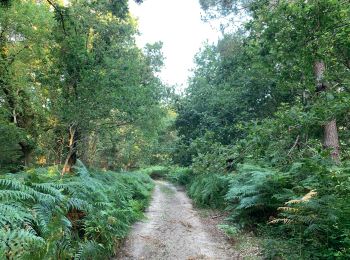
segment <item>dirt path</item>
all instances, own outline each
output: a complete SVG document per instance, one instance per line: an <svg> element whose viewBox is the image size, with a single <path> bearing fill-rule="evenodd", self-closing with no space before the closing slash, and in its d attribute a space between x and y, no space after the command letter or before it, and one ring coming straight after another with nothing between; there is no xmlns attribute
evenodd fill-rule
<svg viewBox="0 0 350 260"><path fill-rule="evenodd" d="M186 260L209 259L239 259L238 254L231 249L229 244L221 237L215 236L201 221L201 219L197 212L193 210L192 205L190 200L184 192L175 188L172 184L161 181L157 181L151 204L146 214L146 219L136 224L120 253L116 259L135 260L168 260L173 259Z"/></svg>

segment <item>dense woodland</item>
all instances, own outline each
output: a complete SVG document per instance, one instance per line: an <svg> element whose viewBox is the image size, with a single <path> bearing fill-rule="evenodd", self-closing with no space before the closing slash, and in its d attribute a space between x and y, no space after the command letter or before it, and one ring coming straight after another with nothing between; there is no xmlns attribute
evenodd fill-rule
<svg viewBox="0 0 350 260"><path fill-rule="evenodd" d="M119 241L127 234L131 224L142 216L142 211L147 204L153 184L146 174L115 174L107 170L128 170L163 159L153 157L162 129L171 121L165 108L166 90L156 75L163 63L161 43L149 44L143 51L136 46L137 22L128 12L128 1L71 1L65 6L62 1L10 0L0 2L0 170L2 174L0 181L0 259L106 259L114 253Z"/></svg>
<svg viewBox="0 0 350 260"><path fill-rule="evenodd" d="M196 67L185 96L176 104L178 116L175 123L179 138L174 156L174 162L191 167L192 173L178 173L177 179L188 187L189 193L198 204L223 208L228 211L235 230L249 229L266 238L263 247L266 258L287 259L348 259L350 255L349 157L350 75L350 1L318 0L305 1L231 0L201 0L207 19L215 19L222 16L234 21L236 13L244 13L250 19L233 33L228 33L215 45L205 45L196 57ZM227 25L233 27L233 21Z"/></svg>
<svg viewBox="0 0 350 260"><path fill-rule="evenodd" d="M113 254L134 221L140 219L150 197L153 184L150 176L161 176L184 186L197 206L215 208L228 214L227 230L233 237L249 230L260 238L263 257L267 259L350 259L350 4L348 0L200 0L205 20L225 21L222 27L223 35L217 44L205 44L195 57L195 66L184 95L176 95L156 77L163 66L162 43L148 44L143 50L136 46L137 22L129 12L127 0L93 1L72 0L67 6L57 0L4 0L0 4L0 259L106 259ZM237 28L237 15L246 17Z"/></svg>
<svg viewBox="0 0 350 260"><path fill-rule="evenodd" d="M161 106L161 100L164 95L164 89L160 81L155 75L162 65L161 44L148 45L145 50L141 50L136 46L134 37L137 32L136 22L128 12L127 1L90 1L71 1L71 6L65 7L54 1L3 1L0 11L1 89L1 146L0 168L4 171L13 172L39 164L45 165L64 164L62 174L70 172L78 157L88 166L110 169L135 167L133 161L138 161L140 150L151 150L153 142L156 142L159 123L165 112ZM145 160L150 160L150 155Z"/></svg>

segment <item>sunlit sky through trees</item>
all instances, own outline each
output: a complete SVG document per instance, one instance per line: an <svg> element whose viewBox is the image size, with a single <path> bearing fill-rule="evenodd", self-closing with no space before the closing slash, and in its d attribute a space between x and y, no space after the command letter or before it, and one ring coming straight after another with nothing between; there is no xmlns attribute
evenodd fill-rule
<svg viewBox="0 0 350 260"><path fill-rule="evenodd" d="M130 8L132 15L138 18L139 29L141 34L136 40L141 48L147 43L152 43L158 41L163 41L163 52L166 59L164 67L160 75L161 79L166 83L170 85L178 85L176 89L180 92L187 86L187 79L190 74L190 70L194 65L193 60L194 56L199 50L203 42L207 40L210 42L216 42L220 34L218 30L218 26L201 21L201 9L198 0L146 0L143 4L139 5L135 4L134 1L130 1Z"/></svg>

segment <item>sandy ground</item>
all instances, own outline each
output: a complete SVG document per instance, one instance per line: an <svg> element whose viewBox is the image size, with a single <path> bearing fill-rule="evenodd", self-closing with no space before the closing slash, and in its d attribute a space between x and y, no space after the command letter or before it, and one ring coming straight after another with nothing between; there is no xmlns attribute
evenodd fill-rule
<svg viewBox="0 0 350 260"><path fill-rule="evenodd" d="M176 188L172 184L162 181L157 181L151 204L146 214L146 219L136 224L121 250L119 255L114 259L119 259L128 260L132 259L139 260L163 260L182 259L186 260L209 259L242 259L239 255L224 238L211 231L211 229L193 208L190 200L185 193L185 192Z"/></svg>

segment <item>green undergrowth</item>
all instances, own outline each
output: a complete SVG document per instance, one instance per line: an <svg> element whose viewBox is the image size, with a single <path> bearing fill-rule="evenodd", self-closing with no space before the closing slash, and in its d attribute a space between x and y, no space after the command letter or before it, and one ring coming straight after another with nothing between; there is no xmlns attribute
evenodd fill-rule
<svg viewBox="0 0 350 260"><path fill-rule="evenodd" d="M230 177L229 175L209 174L203 174L199 175L193 173L193 170L183 167L173 167L169 172L167 176L168 180L176 184L181 185L186 187L187 192L197 206L204 207L208 207L216 209L224 209L227 205L225 198L225 194L227 193L229 184Z"/></svg>
<svg viewBox="0 0 350 260"><path fill-rule="evenodd" d="M235 239L249 232L253 232L260 242L265 259L350 259L350 196L350 167L333 165L321 158L314 158L295 163L290 168L280 169L260 165L248 164L239 164L234 172L222 174L199 174L185 168L175 168L169 174L168 179L178 184L184 185L189 195L197 206L223 210L228 215L227 222L221 228L230 236Z"/></svg>
<svg viewBox="0 0 350 260"><path fill-rule="evenodd" d="M148 175L152 178L154 179L158 179L165 178L169 173L169 167L157 165L156 166L152 166L148 167L145 168L140 170L140 172Z"/></svg>
<svg viewBox="0 0 350 260"><path fill-rule="evenodd" d="M143 211L148 204L154 184L150 177L146 174L137 172L129 173L102 172L98 171L89 172L81 163L74 174L61 177L56 169L35 169L24 173L2 175L0 179L0 259L107 259L116 253L115 251L122 239L126 237L132 224L143 216Z"/></svg>

